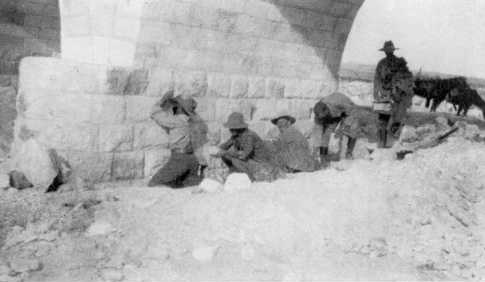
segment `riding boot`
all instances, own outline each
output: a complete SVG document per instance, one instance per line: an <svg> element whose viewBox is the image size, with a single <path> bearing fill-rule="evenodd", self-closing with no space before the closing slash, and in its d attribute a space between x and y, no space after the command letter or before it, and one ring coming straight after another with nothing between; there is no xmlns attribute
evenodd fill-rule
<svg viewBox="0 0 485 282"><path fill-rule="evenodd" d="M323 168L327 167L329 162L328 157L328 147L319 147L320 164L321 168Z"/></svg>
<svg viewBox="0 0 485 282"><path fill-rule="evenodd" d="M380 128L382 129L378 129L378 148L386 148L387 144L387 129Z"/></svg>
<svg viewBox="0 0 485 282"><path fill-rule="evenodd" d="M346 153L346 159L352 159L353 157L353 151L355 147L357 139L355 138L351 138L349 137L348 139Z"/></svg>

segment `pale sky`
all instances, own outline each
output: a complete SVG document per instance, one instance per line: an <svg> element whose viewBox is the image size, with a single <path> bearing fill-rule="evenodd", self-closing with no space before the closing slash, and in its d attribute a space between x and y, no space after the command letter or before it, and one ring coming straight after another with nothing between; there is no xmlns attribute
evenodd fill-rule
<svg viewBox="0 0 485 282"><path fill-rule="evenodd" d="M423 71L433 71L485 78L485 0L366 0L356 18L343 55L343 62L352 62L368 64L375 64L385 53L376 50L381 48L385 40L393 40L396 47L401 49L396 51L396 55L405 57L413 70L422 67Z"/></svg>

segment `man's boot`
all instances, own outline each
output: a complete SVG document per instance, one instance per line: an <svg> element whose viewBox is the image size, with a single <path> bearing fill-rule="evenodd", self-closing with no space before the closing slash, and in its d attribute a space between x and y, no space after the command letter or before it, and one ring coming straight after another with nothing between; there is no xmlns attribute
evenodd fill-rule
<svg viewBox="0 0 485 282"><path fill-rule="evenodd" d="M329 162L328 157L328 147L319 147L320 165L321 168L325 168L327 167Z"/></svg>
<svg viewBox="0 0 485 282"><path fill-rule="evenodd" d="M378 148L386 148L387 144L387 131L388 130L380 128L382 129L378 129Z"/></svg>
<svg viewBox="0 0 485 282"><path fill-rule="evenodd" d="M353 157L353 151L355 147L357 139L355 138L351 138L349 137L348 139L346 153L346 159L352 159Z"/></svg>

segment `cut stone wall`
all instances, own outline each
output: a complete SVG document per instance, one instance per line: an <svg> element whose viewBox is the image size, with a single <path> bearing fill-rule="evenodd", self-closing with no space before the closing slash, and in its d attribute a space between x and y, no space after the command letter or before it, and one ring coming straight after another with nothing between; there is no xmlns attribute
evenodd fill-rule
<svg viewBox="0 0 485 282"><path fill-rule="evenodd" d="M281 110L287 110L298 119L297 126L307 133L311 127L311 108L318 99L337 89L337 74L344 45L354 17L363 0L315 0L311 1L269 0L161 0L139 1L95 0L64 0L60 2L62 27L62 59L46 58L28 58L23 60L20 69L20 91L18 102L19 117L16 124L16 144L20 144L27 136L34 134L46 145L58 149L87 178L94 181L130 179L150 176L157 165L163 164L169 156L165 134L149 118L150 107L168 90L173 89L177 95L192 96L199 102L198 111L208 123L211 133L225 140L229 134L220 126L232 111L242 111L253 130L264 136L272 126L268 119Z"/></svg>
<svg viewBox="0 0 485 282"><path fill-rule="evenodd" d="M1 0L0 3L0 155L7 153L13 140L13 126L16 116L15 99L16 101L18 68L21 59L26 56L54 56L60 52L60 18L58 4L58 0Z"/></svg>

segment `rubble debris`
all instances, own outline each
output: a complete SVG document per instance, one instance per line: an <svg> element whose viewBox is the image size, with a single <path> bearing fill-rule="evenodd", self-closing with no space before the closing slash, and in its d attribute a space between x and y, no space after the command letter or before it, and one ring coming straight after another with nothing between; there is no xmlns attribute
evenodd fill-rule
<svg viewBox="0 0 485 282"><path fill-rule="evenodd" d="M9 186L17 189L20 190L33 187L33 185L26 177L23 173L15 170L9 173Z"/></svg>
<svg viewBox="0 0 485 282"><path fill-rule="evenodd" d="M224 185L224 191L231 192L250 189L251 185L251 181L247 174L241 173L231 173L227 178Z"/></svg>
<svg viewBox="0 0 485 282"><path fill-rule="evenodd" d="M47 149L33 138L31 138L22 144L14 154L14 166L16 170L22 172L33 186L44 191L49 187L58 173L52 162L51 158Z"/></svg>
<svg viewBox="0 0 485 282"><path fill-rule="evenodd" d="M192 252L192 256L197 260L201 262L208 262L212 260L218 249L218 246L202 246L195 248Z"/></svg>
<svg viewBox="0 0 485 282"><path fill-rule="evenodd" d="M86 232L86 235L89 236L106 235L115 231L115 229L112 225L111 223L104 221L100 220L98 220L89 226L89 227Z"/></svg>
<svg viewBox="0 0 485 282"><path fill-rule="evenodd" d="M223 183L222 185L219 181L209 178L204 178L203 180L193 192L196 193L213 193L218 192L223 190Z"/></svg>

